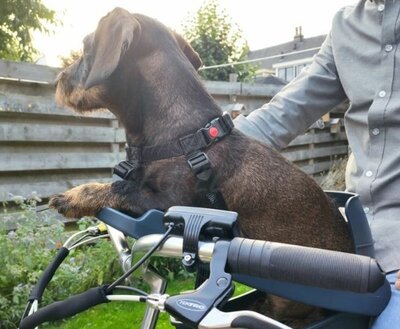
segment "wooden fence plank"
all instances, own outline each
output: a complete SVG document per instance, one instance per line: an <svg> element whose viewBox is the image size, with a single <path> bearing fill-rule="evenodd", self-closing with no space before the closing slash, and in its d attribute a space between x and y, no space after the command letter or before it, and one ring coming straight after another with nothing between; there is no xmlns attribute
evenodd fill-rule
<svg viewBox="0 0 400 329"><path fill-rule="evenodd" d="M124 143L124 131L122 128L94 127L78 127L65 125L65 126L46 124L29 124L15 123L13 124L4 124L0 125L0 141L8 142L13 141L49 142L84 142L90 143L94 142L103 143Z"/></svg>
<svg viewBox="0 0 400 329"><path fill-rule="evenodd" d="M50 67L41 65L34 64L21 62L16 62L0 60L0 77L28 81L32 81L40 83L53 84L57 75L60 70L59 68Z"/></svg>
<svg viewBox="0 0 400 329"><path fill-rule="evenodd" d="M27 198L32 197L33 194L38 195L37 196L46 198L52 195L63 192L73 187L90 182L94 182L105 183L111 182L111 169L110 171L110 175L102 178L90 178L90 177L79 179L72 177L66 180L59 180L51 182L35 182L7 184L0 184L0 200L5 201L11 201L16 196L21 196Z"/></svg>
<svg viewBox="0 0 400 329"><path fill-rule="evenodd" d="M91 112L79 113L67 108L63 108L56 105L55 101L43 99L37 96L17 95L5 95L0 93L0 115L2 112L7 113L36 114L60 116L83 117L112 119L116 119L112 113L105 109Z"/></svg>
<svg viewBox="0 0 400 329"><path fill-rule="evenodd" d="M109 153L88 153L44 153L26 154L10 153L2 155L0 159L0 171L6 172L32 170L72 169L101 168L111 168L121 160L125 159L125 153L120 153L116 155Z"/></svg>
<svg viewBox="0 0 400 329"><path fill-rule="evenodd" d="M255 84L235 82L211 81L204 81L204 84L209 93L213 95L225 95L248 96L253 96L265 98L270 98L276 94L282 87L277 86L273 86L264 84Z"/></svg>
<svg viewBox="0 0 400 329"><path fill-rule="evenodd" d="M347 142L346 132L342 132L337 134L325 133L317 133L315 134L311 133L303 135L301 135L295 138L289 145L289 147L291 146L304 145L314 143L329 143L339 141Z"/></svg>
<svg viewBox="0 0 400 329"><path fill-rule="evenodd" d="M240 95L241 93L241 83L237 82L236 83L217 81L205 81L203 82L206 88L211 94L216 95Z"/></svg>
<svg viewBox="0 0 400 329"><path fill-rule="evenodd" d="M322 162L319 162L307 165L301 166L299 167L308 174L310 175L314 175L328 170L331 168L332 164L332 162L330 161L326 161Z"/></svg>
<svg viewBox="0 0 400 329"><path fill-rule="evenodd" d="M348 145L343 146L333 146L308 150L286 151L281 154L287 158L287 159L293 162L299 161L324 157L329 156L348 154Z"/></svg>
<svg viewBox="0 0 400 329"><path fill-rule="evenodd" d="M275 85L261 84L256 84L242 83L242 86L241 95L246 96L257 96L265 98L270 98L272 97L278 92L282 89L282 86Z"/></svg>

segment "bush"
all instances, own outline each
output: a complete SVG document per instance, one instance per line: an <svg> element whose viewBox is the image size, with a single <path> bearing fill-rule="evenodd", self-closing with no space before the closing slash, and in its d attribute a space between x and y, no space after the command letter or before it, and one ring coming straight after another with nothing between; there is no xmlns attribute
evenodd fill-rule
<svg viewBox="0 0 400 329"><path fill-rule="evenodd" d="M0 329L13 329L17 328L29 295L44 270L57 253L57 248L63 244L71 233L66 231L63 223L58 219L51 210L36 214L36 200L27 201L20 197L15 197L13 201L18 203L21 210L18 214L17 222L20 223L16 229L8 232L0 227ZM41 305L46 305L57 300L61 300L84 291L92 287L112 282L122 274L117 255L114 248L110 242L103 239L95 244L72 250L67 258L59 268L45 291ZM154 257L151 261L152 265L168 280L194 278L193 273L189 273L183 269L180 260L160 257ZM80 230L96 224L94 220L87 218L77 222ZM136 280L135 284L146 289L142 282ZM5 206L3 211L8 212Z"/></svg>
<svg viewBox="0 0 400 329"><path fill-rule="evenodd" d="M25 307L29 294L43 271L57 252L56 247L66 240L66 234L63 223L55 218L49 210L39 216L35 213L35 203L28 202L20 204L23 210L20 214L18 222L24 222L16 230L8 232L0 231L0 329L17 328L19 320ZM71 252L69 256L56 273L43 297L44 305L83 291L93 286L100 285L104 282L111 282L113 278L121 274L115 251L110 243L103 240L90 247L80 248Z"/></svg>

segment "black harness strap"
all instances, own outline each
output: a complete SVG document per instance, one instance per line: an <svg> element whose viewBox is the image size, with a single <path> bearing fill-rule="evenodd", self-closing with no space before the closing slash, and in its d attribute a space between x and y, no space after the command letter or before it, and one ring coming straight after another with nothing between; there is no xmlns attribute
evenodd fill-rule
<svg viewBox="0 0 400 329"><path fill-rule="evenodd" d="M223 209L227 208L221 192L216 188L214 177L209 159L203 151L229 134L234 127L230 114L226 113L221 116L210 121L205 127L201 128L194 133L187 135L169 143L160 145L139 147L135 146L129 146L126 148L127 156L127 161L123 161L114 167L114 173L124 179L131 179L137 174L143 163L185 155L188 163L193 173L198 179L198 187L199 192L196 197L195 204L199 206Z"/></svg>
<svg viewBox="0 0 400 329"><path fill-rule="evenodd" d="M201 128L194 133L190 134L168 143L159 145L138 147L136 146L128 146L127 151L129 160L131 161L138 160L143 163L155 161L184 155L188 156L196 152L207 148L227 135L232 131L234 124L229 114L226 113L208 123L205 127Z"/></svg>

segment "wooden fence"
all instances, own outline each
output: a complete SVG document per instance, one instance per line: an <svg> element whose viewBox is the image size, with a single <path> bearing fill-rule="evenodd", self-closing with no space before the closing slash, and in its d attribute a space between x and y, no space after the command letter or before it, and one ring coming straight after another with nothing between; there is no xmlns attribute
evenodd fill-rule
<svg viewBox="0 0 400 329"><path fill-rule="evenodd" d="M125 135L116 118L107 111L82 115L56 105L54 101L54 89L53 82L59 69L31 64L0 61L0 201L12 200L16 196L29 197L36 194L45 198L52 194L62 192L73 186L90 181L107 182L111 177L111 168L125 157L124 151ZM347 153L347 142L345 133L341 127L335 133L331 132L332 127L328 125L325 129L319 130L314 129L294 140L289 148L282 152L286 157L299 165L309 174L317 175L330 167L333 158ZM222 107L251 110L257 108L267 101L280 89L276 86L221 82L205 82L207 89ZM232 103L244 104L232 107Z"/></svg>

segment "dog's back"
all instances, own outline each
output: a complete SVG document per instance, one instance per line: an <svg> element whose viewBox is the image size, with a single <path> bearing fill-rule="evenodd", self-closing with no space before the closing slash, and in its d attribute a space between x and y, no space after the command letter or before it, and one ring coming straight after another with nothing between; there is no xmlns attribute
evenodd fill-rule
<svg viewBox="0 0 400 329"><path fill-rule="evenodd" d="M225 198L230 209L236 211L240 214L240 223L243 234L250 238L327 249L353 253L353 245L349 228L335 205L312 178L288 161L274 149L257 141L246 137L238 132L234 132L231 136L209 153L210 157L217 163L218 171ZM272 295L266 295L250 308L253 310L265 314L294 328L301 328L322 318L321 310L311 306L291 301Z"/></svg>
<svg viewBox="0 0 400 329"><path fill-rule="evenodd" d="M226 202L231 210L237 211L240 215L240 222L244 234L252 238L350 252L354 251L348 226L333 203L310 176L288 161L271 147L249 138L236 131L208 153L215 165Z"/></svg>

